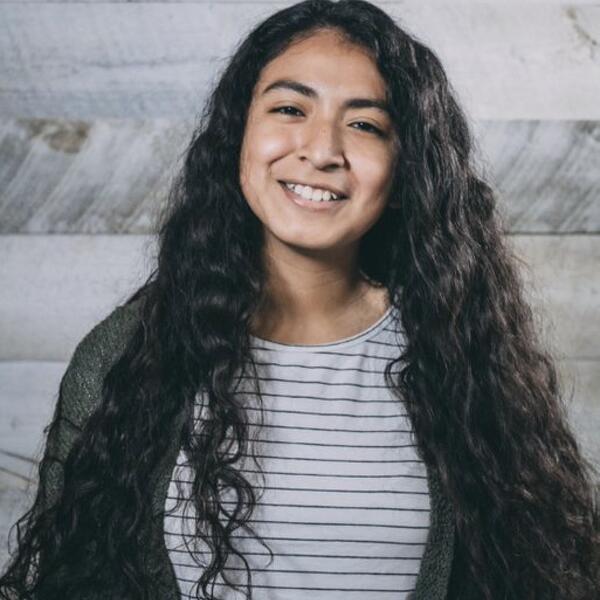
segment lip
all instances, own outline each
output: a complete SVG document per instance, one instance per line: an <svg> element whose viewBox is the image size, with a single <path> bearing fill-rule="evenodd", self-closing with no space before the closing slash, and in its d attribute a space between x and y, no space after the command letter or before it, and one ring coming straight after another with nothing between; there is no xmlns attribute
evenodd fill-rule
<svg viewBox="0 0 600 600"><path fill-rule="evenodd" d="M305 199L288 189L282 181L278 182L284 193L289 199L297 205L310 211L317 212L328 211L326 212L334 211L338 209L349 200L348 199L342 200L317 202Z"/></svg>
<svg viewBox="0 0 600 600"><path fill-rule="evenodd" d="M313 184L310 184L299 182L292 180L279 180L281 184L286 182L304 186L308 185L313 188L317 188L330 191L334 193L338 197L344 197L344 199L348 199L349 195L343 192L338 188L333 187L329 185L322 185L317 183Z"/></svg>

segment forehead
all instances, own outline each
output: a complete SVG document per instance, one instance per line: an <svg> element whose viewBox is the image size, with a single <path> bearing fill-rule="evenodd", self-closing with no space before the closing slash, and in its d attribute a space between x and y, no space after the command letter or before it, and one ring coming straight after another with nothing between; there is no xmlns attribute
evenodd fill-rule
<svg viewBox="0 0 600 600"><path fill-rule="evenodd" d="M342 38L335 32L326 31L313 34L309 38L296 42L264 67L256 87L258 96L275 80L281 78L295 79L308 82L322 94L361 95L384 97L386 86L375 62L365 49Z"/></svg>

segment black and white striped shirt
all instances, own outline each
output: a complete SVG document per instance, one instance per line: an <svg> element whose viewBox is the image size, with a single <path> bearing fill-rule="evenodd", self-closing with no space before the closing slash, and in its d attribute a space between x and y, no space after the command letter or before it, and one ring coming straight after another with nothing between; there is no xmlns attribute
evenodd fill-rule
<svg viewBox="0 0 600 600"><path fill-rule="evenodd" d="M270 565L266 549L249 533L237 531L232 536L252 568L253 597L262 600L314 600L345 600L349 598L377 600L405 600L414 589L430 524L430 502L426 467L418 456L403 403L387 388L382 374L386 363L398 355L403 339L393 306L375 323L357 335L333 343L313 345L289 345L251 337L264 405L264 423L254 443L264 474L264 481L250 459L243 461L241 471L261 492L250 522L275 555ZM189 495L190 470L181 451L172 475L165 507L165 541L183 598L196 597L191 589L203 571L186 549L184 538L193 539L193 506L185 501L177 508L178 482L184 499ZM228 579L246 584L246 573L239 558L230 557ZM214 593L226 600L244 598L243 593L228 589L220 577ZM208 562L209 554L199 554L199 559ZM199 549L208 551L198 538ZM250 415L258 409L248 406Z"/></svg>

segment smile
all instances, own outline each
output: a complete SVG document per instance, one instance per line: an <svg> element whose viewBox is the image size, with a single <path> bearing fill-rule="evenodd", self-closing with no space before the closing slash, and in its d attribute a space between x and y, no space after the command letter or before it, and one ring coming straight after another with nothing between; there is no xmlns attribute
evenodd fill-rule
<svg viewBox="0 0 600 600"><path fill-rule="evenodd" d="M347 199L347 195L342 193L325 187L311 186L311 185L288 181L279 181L279 183L283 185L288 189L300 196L308 200L319 202L339 201Z"/></svg>
<svg viewBox="0 0 600 600"><path fill-rule="evenodd" d="M279 181L280 186L284 192L285 196L298 206L313 212L330 212L335 211L346 204L347 199L337 200L316 200L308 199L289 188L284 181Z"/></svg>

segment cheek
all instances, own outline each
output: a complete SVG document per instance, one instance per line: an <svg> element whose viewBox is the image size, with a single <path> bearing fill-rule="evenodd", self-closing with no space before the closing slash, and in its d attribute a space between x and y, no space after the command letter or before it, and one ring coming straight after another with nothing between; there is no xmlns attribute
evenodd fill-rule
<svg viewBox="0 0 600 600"><path fill-rule="evenodd" d="M243 188L251 188L257 185L260 180L265 178L265 169L268 169L271 162L276 158L277 147L272 138L263 135L259 127L249 125L246 131L243 142L240 155L240 182ZM248 193L250 189L244 189Z"/></svg>
<svg viewBox="0 0 600 600"><path fill-rule="evenodd" d="M285 156L287 146L281 135L274 131L272 127L266 127L264 123L255 120L248 123L242 145L240 156L240 183L243 194L254 212L260 218L264 217L261 202L266 188L272 185L272 166L281 156Z"/></svg>
<svg viewBox="0 0 600 600"><path fill-rule="evenodd" d="M354 164L357 178L360 188L366 196L370 196L387 195L391 184L392 174L392 160L388 153L381 152L364 153Z"/></svg>
<svg viewBox="0 0 600 600"><path fill-rule="evenodd" d="M244 146L246 150L247 162L257 166L261 164L268 164L289 153L294 144L290 134L274 123L255 119L249 123L245 137Z"/></svg>

